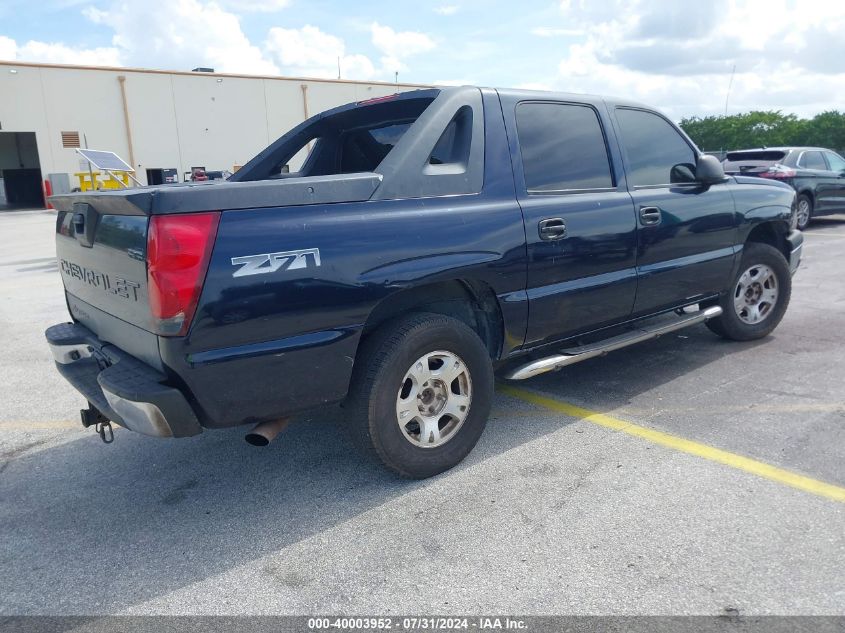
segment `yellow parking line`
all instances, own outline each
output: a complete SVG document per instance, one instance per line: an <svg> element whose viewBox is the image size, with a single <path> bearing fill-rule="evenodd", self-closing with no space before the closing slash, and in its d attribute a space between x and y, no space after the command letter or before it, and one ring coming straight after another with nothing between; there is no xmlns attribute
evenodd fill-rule
<svg viewBox="0 0 845 633"><path fill-rule="evenodd" d="M649 441L656 444L703 458L817 495L841 502L845 502L845 488L824 482L737 454L649 428L644 427L568 403L550 398L510 385L499 385L498 390L502 393L529 403Z"/></svg>
<svg viewBox="0 0 845 633"><path fill-rule="evenodd" d="M778 405L732 405L708 407L686 407L662 406L649 409L629 407L622 407L616 411L625 415L646 415L656 413L662 413L681 414L691 412L719 414L740 413L782 413L786 412L799 413L826 413L845 412L845 402L826 403L786 404Z"/></svg>
<svg viewBox="0 0 845 633"><path fill-rule="evenodd" d="M72 422L70 421L40 421L34 422L14 421L12 422L0 422L0 432L7 431L17 431L65 429L84 430L79 421Z"/></svg>

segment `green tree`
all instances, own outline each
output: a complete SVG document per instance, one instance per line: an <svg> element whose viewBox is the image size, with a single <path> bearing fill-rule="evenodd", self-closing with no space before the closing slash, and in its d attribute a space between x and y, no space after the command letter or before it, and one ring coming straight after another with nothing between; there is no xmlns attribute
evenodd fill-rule
<svg viewBox="0 0 845 633"><path fill-rule="evenodd" d="M840 150L845 150L845 113L841 113L837 111L828 111L817 115L807 122L808 126L807 140L806 144L832 148Z"/></svg>
<svg viewBox="0 0 845 633"><path fill-rule="evenodd" d="M685 131L702 150L714 152L767 146L792 145L814 145L840 150L845 149L845 113L830 111L822 113L810 119L801 119L793 114L785 114L780 111L753 111L746 113L724 116L692 117L683 119L680 124Z"/></svg>

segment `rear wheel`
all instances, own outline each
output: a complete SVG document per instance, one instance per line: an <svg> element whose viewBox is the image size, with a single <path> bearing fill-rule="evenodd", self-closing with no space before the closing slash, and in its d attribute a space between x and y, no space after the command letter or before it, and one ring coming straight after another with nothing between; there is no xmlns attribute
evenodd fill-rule
<svg viewBox="0 0 845 633"><path fill-rule="evenodd" d="M805 230L809 224L812 218L813 206L813 202L811 197L805 194L799 194L797 201L797 228L800 230Z"/></svg>
<svg viewBox="0 0 845 633"><path fill-rule="evenodd" d="M459 320L441 315L425 313L408 316L388 322L363 342L355 363L355 370L346 407L350 414L349 424L353 440L362 451L401 475L412 478L425 478L447 470L461 461L475 446L485 426L490 409L493 391L492 364L485 346L476 333Z"/></svg>
<svg viewBox="0 0 845 633"><path fill-rule="evenodd" d="M761 338L773 331L785 314L791 295L791 277L788 265L782 253L770 245L752 242L745 245L739 270L731 285L731 290L721 298L719 304L723 310L722 316L706 322L709 328L724 338L743 341Z"/></svg>

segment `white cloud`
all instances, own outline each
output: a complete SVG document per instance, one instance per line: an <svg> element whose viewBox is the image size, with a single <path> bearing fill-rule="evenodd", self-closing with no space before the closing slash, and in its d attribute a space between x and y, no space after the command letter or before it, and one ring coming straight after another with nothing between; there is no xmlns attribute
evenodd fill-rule
<svg viewBox="0 0 845 633"><path fill-rule="evenodd" d="M444 5L433 8L434 12L438 14L446 16L453 15L458 12L460 7L457 5Z"/></svg>
<svg viewBox="0 0 845 633"><path fill-rule="evenodd" d="M390 73L398 71L405 71L409 69L404 62L405 58L427 52L435 48L435 43L427 34L414 31L396 31L390 27L381 25L374 21L370 26L372 43L383 55L380 60L383 71Z"/></svg>
<svg viewBox="0 0 845 633"><path fill-rule="evenodd" d="M203 4L197 0L173 0L158 8L139 2L116 2L106 10L90 8L83 13L94 23L106 25L114 30L113 46L120 51L120 57L126 65L148 67L188 69L198 66L209 66L218 71L252 74L278 74L278 68L264 56L259 48L251 44L241 28L238 17L213 2Z"/></svg>
<svg viewBox="0 0 845 633"><path fill-rule="evenodd" d="M115 47L104 47L89 49L70 47L60 43L49 43L37 41L29 41L17 48L17 57L22 60L51 63L63 63L85 65L116 66L121 65L121 52Z"/></svg>
<svg viewBox="0 0 845 633"><path fill-rule="evenodd" d="M258 12L269 13L279 11L290 6L290 0L222 0L221 5L227 9L248 12Z"/></svg>
<svg viewBox="0 0 845 633"><path fill-rule="evenodd" d="M289 29L274 27L270 29L265 47L285 73L300 76L331 78L337 77L339 59L341 76L347 79L370 79L376 75L376 69L368 57L358 54L347 55L344 41L340 38L322 31L315 26L307 25L299 29Z"/></svg>
<svg viewBox="0 0 845 633"><path fill-rule="evenodd" d="M406 63L409 58L434 49L436 44L427 34L415 31L398 31L377 22L370 23L371 44L379 58L377 62L365 54L348 51L343 39L312 25L296 28L270 27L261 45L253 44L245 35L236 11L268 11L282 9L290 4L290 0L159 0L145 4L128 0L111 0L110 4L86 7L81 12L91 23L113 31L111 46L91 49L75 48L62 43L32 42L20 44L7 37L0 38L0 55L13 59L98 65L133 66L185 70L200 66L211 67L220 72L252 74L281 74L327 78L337 77L339 65L341 78L364 80L376 79L390 80L395 72L408 70Z"/></svg>
<svg viewBox="0 0 845 633"><path fill-rule="evenodd" d="M14 40L8 37L0 36L0 59L52 63L111 66L121 65L120 51L113 47L105 47L88 49L71 47L61 43L51 43L32 40L20 45Z"/></svg>
<svg viewBox="0 0 845 633"><path fill-rule="evenodd" d="M840 36L845 30L845 5L829 2L824 11L812 11L786 0L753 0L743 3L721 0L689 7L674 0L611 0L599 3L582 0L567 0L559 4L564 29L583 31L583 38L568 47L559 62L552 83L557 90L616 95L660 106L676 119L693 114L718 114L724 112L725 98L733 66L737 66L728 112L756 109L779 109L809 116L845 102L845 70L838 62L845 53L845 43ZM548 83L547 77L539 74L524 80ZM542 29L551 33L557 30L554 24Z"/></svg>
<svg viewBox="0 0 845 633"><path fill-rule="evenodd" d="M363 80L374 79L388 80L393 78L393 73L408 70L405 62L408 58L435 48L435 42L426 34L413 31L398 32L391 28L375 22L370 25L372 44L381 55L377 65L365 54L347 52L344 40L312 25L307 25L301 28L290 28L274 27L270 29L264 48L285 74L328 78L338 77L338 59L342 78Z"/></svg>
<svg viewBox="0 0 845 633"><path fill-rule="evenodd" d="M516 85L515 88L520 89L526 90L545 91L551 91L555 89L550 84L542 82L527 82L520 84Z"/></svg>
<svg viewBox="0 0 845 633"><path fill-rule="evenodd" d="M15 40L5 36L0 36L0 59L5 60L17 60L16 50L17 52L17 46Z"/></svg>
<svg viewBox="0 0 845 633"><path fill-rule="evenodd" d="M436 86L461 86L470 85L468 86L478 85L477 81L470 79L438 79L430 83Z"/></svg>
<svg viewBox="0 0 845 633"><path fill-rule="evenodd" d="M433 49L435 45L434 41L426 34L414 31L396 31L390 27L381 25L374 21L371 25L372 42L375 47L388 56L399 58L426 52Z"/></svg>
<svg viewBox="0 0 845 633"><path fill-rule="evenodd" d="M577 29L541 27L537 27L531 30L531 34L541 37L577 36L584 34L584 31Z"/></svg>

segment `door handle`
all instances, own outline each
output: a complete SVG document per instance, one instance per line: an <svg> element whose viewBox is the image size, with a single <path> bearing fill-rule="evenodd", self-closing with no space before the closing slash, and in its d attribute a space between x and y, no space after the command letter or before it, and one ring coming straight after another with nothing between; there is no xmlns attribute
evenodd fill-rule
<svg viewBox="0 0 845 633"><path fill-rule="evenodd" d="M538 231L540 239L546 241L558 240L566 237L567 233L565 221L561 218L549 218L540 221L538 225Z"/></svg>
<svg viewBox="0 0 845 633"><path fill-rule="evenodd" d="M661 211L658 207L644 206L640 208L639 213L641 221L644 226L651 226L659 224L662 218Z"/></svg>

